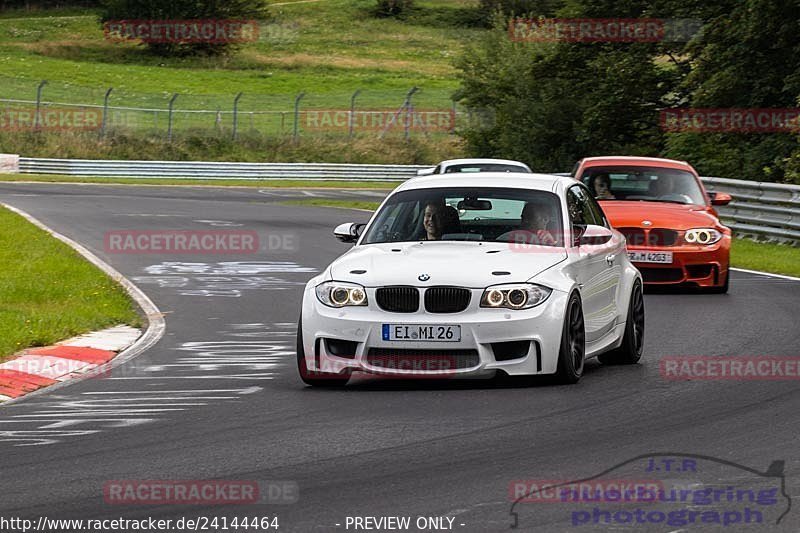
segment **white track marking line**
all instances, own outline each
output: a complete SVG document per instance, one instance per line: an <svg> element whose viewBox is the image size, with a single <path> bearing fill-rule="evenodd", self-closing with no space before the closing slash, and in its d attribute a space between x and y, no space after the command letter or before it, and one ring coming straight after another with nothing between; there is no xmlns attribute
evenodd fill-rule
<svg viewBox="0 0 800 533"><path fill-rule="evenodd" d="M785 275L769 273L765 272L731 267L730 270L746 273L766 276L795 281L800 281L800 278Z"/></svg>
<svg viewBox="0 0 800 533"><path fill-rule="evenodd" d="M179 394L183 393L187 394L204 393L215 393L219 392L243 394L251 394L263 389L260 387L251 387L246 389L201 389L197 390L193 389L187 390L169 390L147 391L120 391L98 392L84 392L83 395L112 395L135 394Z"/></svg>

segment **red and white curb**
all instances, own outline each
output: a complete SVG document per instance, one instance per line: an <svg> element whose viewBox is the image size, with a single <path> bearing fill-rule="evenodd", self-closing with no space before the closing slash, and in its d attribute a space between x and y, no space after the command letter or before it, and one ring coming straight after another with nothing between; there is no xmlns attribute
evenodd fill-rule
<svg viewBox="0 0 800 533"><path fill-rule="evenodd" d="M156 344L164 336L166 325L163 314L146 294L119 272L85 247L71 239L54 231L27 213L0 201L1 206L21 216L31 223L72 248L119 284L139 306L148 322L144 332L127 326L120 326L70 339L52 347L25 350L18 357L0 365L0 405L7 405L42 392L54 390L108 371L137 357Z"/></svg>
<svg viewBox="0 0 800 533"><path fill-rule="evenodd" d="M118 326L71 339L53 346L23 350L16 358L0 364L0 402L15 399L42 388L92 373L115 357L120 352L134 343L141 335L141 330L127 326Z"/></svg>

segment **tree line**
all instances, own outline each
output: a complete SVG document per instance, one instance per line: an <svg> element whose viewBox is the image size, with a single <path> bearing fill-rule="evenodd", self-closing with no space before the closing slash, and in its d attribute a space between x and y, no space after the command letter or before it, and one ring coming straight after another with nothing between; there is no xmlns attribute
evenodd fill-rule
<svg viewBox="0 0 800 533"><path fill-rule="evenodd" d="M702 174L738 179L800 183L800 148L798 132L693 131L669 132L661 122L661 111L676 108L727 109L798 108L800 96L800 0L723 0L713 3L695 0L566 0L562 1L480 0L487 10L492 10L491 30L458 59L461 88L457 97L467 106L493 112L493 124L464 132L470 150L477 156L501 155L520 159L539 169L568 170L578 158L594 155L658 155L690 161ZM646 42L570 42L563 40L515 39L508 20L513 17L528 19L644 19L700 21L699 31L683 40Z"/></svg>

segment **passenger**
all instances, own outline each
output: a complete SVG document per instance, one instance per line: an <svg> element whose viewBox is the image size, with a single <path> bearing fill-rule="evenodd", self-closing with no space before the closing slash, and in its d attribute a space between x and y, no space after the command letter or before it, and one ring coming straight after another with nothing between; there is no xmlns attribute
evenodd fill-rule
<svg viewBox="0 0 800 533"><path fill-rule="evenodd" d="M540 201L529 201L525 205L522 211L520 229L534 233L536 238L532 244L551 246L557 245L557 240L550 231L549 226L552 220L552 209L548 202Z"/></svg>
<svg viewBox="0 0 800 533"><path fill-rule="evenodd" d="M609 175L605 173L595 175L591 179L591 189L594 193L596 199L603 200L611 200L616 199L611 190L611 183Z"/></svg>
<svg viewBox="0 0 800 533"><path fill-rule="evenodd" d="M660 176L655 180L650 182L649 190L649 194L654 197L657 198L675 193L676 188L674 179L666 176Z"/></svg>

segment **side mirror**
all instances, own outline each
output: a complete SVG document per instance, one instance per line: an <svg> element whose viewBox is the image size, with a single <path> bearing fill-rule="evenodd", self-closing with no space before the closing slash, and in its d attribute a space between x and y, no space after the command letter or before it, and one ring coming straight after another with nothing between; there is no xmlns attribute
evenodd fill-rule
<svg viewBox="0 0 800 533"><path fill-rule="evenodd" d="M435 167L429 167L431 168L426 168L417 170L416 174L419 176L431 175L435 172Z"/></svg>
<svg viewBox="0 0 800 533"><path fill-rule="evenodd" d="M711 201L712 205L726 205L730 203L733 199L731 195L727 193L721 192L709 192L708 194Z"/></svg>
<svg viewBox="0 0 800 533"><path fill-rule="evenodd" d="M362 223L345 223L336 227L333 232L335 237L342 242L351 243L357 241L362 231L366 224Z"/></svg>
<svg viewBox="0 0 800 533"><path fill-rule="evenodd" d="M607 243L612 239L613 235L612 231L606 227L595 225L587 225L578 238L579 245L599 245Z"/></svg>

